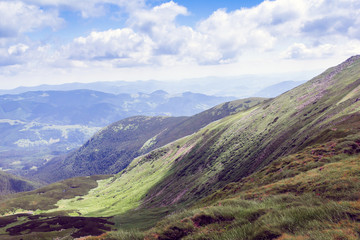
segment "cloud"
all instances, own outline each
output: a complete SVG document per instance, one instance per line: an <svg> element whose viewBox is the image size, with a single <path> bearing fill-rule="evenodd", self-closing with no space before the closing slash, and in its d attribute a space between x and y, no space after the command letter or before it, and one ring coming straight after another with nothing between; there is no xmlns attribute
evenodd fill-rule
<svg viewBox="0 0 360 240"><path fill-rule="evenodd" d="M20 43L19 44L11 46L8 49L8 54L14 56L19 56L25 53L29 48L30 47L24 44Z"/></svg>
<svg viewBox="0 0 360 240"><path fill-rule="evenodd" d="M58 12L53 10L46 12L38 7L39 6L29 5L19 1L10 1L12 2L4 1L0 1L0 38L15 37L22 33L34 31L34 30L46 27L50 27L54 29L58 28L64 21L58 17Z"/></svg>
<svg viewBox="0 0 360 240"><path fill-rule="evenodd" d="M89 36L76 38L71 44L66 47L70 59L81 60L91 60L95 61L110 60L117 60L116 64L121 66L121 62L126 65L130 63L137 65L138 64L146 64L150 54L152 42L150 38L145 35L143 35L136 33L130 28L125 28L123 29L110 30L102 32L92 32Z"/></svg>
<svg viewBox="0 0 360 240"><path fill-rule="evenodd" d="M205 19L197 23L194 27L179 25L176 20L179 15L185 16L189 14L187 8L172 1L148 9L143 2L139 1L129 14L126 27L121 29L115 29L99 32L93 31L90 35L78 38L66 47L69 59L87 62L105 62L116 67L128 66L151 65L166 66L180 64L197 64L201 65L235 63L245 54L261 55L267 51L286 59L304 59L328 57L333 55L338 45L355 38L360 35L357 25L360 21L358 10L360 6L356 1L346 0L339 1L327 0L277 0L275 1L266 1L252 8L245 8L229 12L224 9L219 9ZM109 3L111 0L101 1L92 0L91 4ZM120 6L124 1L117 1Z"/></svg>
<svg viewBox="0 0 360 240"><path fill-rule="evenodd" d="M325 44L314 47L307 47L305 44L301 43L295 43L289 47L283 54L283 57L289 59L310 59L322 57L327 56L331 56L335 50L335 46L334 46L330 44Z"/></svg>
<svg viewBox="0 0 360 240"><path fill-rule="evenodd" d="M146 0L22 0L24 1L0 0L0 14L5 17L0 18L0 65L14 65L35 71L41 68L69 71L76 69L102 68L127 69L145 66L164 69L176 66L188 66L227 65L243 63L251 59L254 63L263 61L263 57L284 61L299 60L303 63L312 59L344 58L360 52L360 0L267 0L256 6L232 11L221 9L214 11L211 15L191 26L178 23L178 16L186 17L190 14L187 8L173 1L166 2L152 8ZM92 29L85 34L65 43L31 42L31 37L26 36L28 32L33 32L48 27L56 29L65 21L58 16L64 11L75 11L85 18L113 15L121 12L126 19L119 26L99 31ZM82 19L88 24L94 20ZM13 39L3 43L3 39Z"/></svg>
<svg viewBox="0 0 360 240"><path fill-rule="evenodd" d="M162 4L151 9L147 9L143 8L137 10L131 13L129 20L127 21L130 27L138 31L140 31L154 37L161 31L169 30L169 28L174 28L174 22L177 16L182 15L187 15L189 14L186 8L177 4L171 0L170 2Z"/></svg>

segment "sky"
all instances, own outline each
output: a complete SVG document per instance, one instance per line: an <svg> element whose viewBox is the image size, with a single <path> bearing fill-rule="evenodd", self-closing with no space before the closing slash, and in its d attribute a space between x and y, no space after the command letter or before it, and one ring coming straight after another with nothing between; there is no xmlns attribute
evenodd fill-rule
<svg viewBox="0 0 360 240"><path fill-rule="evenodd" d="M73 82L156 80L169 81L192 78L201 78L209 76L226 77L247 75L288 74L324 70L343 61L353 55L360 54L360 0L268 0L264 1L236 0L181 0L177 1L147 0L0 0L0 89L47 84L57 84Z"/></svg>

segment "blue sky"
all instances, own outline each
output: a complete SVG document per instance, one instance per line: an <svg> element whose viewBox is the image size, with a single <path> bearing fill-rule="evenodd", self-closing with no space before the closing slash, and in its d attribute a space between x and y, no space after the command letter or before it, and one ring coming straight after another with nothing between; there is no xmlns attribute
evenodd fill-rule
<svg viewBox="0 0 360 240"><path fill-rule="evenodd" d="M168 81L211 76L226 77L250 74L259 75L286 73L290 76L294 73L323 70L344 60L352 55L360 54L360 0L287 0L255 1L181 0L177 1L147 0L0 0L0 81L0 88L9 88L42 84L59 84L67 82L81 82L125 80L129 81L153 79Z"/></svg>
<svg viewBox="0 0 360 240"><path fill-rule="evenodd" d="M122 12L122 15L117 12L122 9L110 3L106 8L107 13L103 16L99 16L92 18L83 18L80 12L69 8L62 8L59 13L60 17L66 20L66 22L59 30L54 31L50 28L46 28L41 31L32 32L28 34L33 39L42 40L46 40L52 37L60 38L65 41L89 33L94 30L100 31L104 31L108 29L113 29L125 26L126 18L129 15L125 12ZM223 0L224 1L214 0L203 1L199 0L196 1L186 0L176 1L179 5L186 6L189 12L186 16L178 16L177 21L178 24L182 24L190 26L194 26L200 20L208 18L212 13L218 9L225 9L228 11L232 11L243 8L250 8L256 6L262 2L261 0L243 1ZM149 7L154 7L169 2L162 0L154 0L146 2ZM52 9L48 6L42 6L46 9Z"/></svg>

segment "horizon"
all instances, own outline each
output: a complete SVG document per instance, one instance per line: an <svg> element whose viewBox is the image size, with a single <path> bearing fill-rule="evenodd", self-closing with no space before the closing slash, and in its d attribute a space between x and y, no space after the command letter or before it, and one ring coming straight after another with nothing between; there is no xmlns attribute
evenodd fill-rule
<svg viewBox="0 0 360 240"><path fill-rule="evenodd" d="M303 72L319 73L360 52L360 33L357 26L360 21L360 2L345 0L340 2L303 0L295 2L291 0L258 1L188 1L138 0L129 2L121 0L80 0L75 3L67 0L22 0L16 1L0 0L0 13L4 16L0 22L0 89L12 89L23 86L56 85L76 82L80 83L122 81L141 81L154 80L171 82L192 79L215 77L222 78L249 75L263 76L277 74L288 75L277 82L290 80L291 75ZM269 85L269 80L264 78L264 85Z"/></svg>

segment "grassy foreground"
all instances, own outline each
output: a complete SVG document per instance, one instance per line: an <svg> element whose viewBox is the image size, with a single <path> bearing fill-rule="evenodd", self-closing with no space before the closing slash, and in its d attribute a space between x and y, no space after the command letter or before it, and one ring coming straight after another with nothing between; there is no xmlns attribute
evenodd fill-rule
<svg viewBox="0 0 360 240"><path fill-rule="evenodd" d="M282 158L266 167L261 171L252 175L237 183L230 184L215 193L204 199L193 208L166 217L153 228L146 233L146 239L244 239L315 239L360 239L360 135L353 135L343 138L310 147L298 153Z"/></svg>

